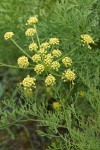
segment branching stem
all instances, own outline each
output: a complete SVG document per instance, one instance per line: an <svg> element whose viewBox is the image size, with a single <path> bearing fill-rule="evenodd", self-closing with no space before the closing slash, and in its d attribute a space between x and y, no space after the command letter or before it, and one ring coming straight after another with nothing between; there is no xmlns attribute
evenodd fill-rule
<svg viewBox="0 0 100 150"><path fill-rule="evenodd" d="M28 57L32 60L31 56L24 51L15 41L16 40L11 39L11 40L22 52Z"/></svg>

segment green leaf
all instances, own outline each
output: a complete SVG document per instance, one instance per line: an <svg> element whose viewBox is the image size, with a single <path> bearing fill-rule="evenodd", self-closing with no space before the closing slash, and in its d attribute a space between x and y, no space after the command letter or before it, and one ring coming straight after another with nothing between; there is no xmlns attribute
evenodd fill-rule
<svg viewBox="0 0 100 150"><path fill-rule="evenodd" d="M2 96L3 92L3 88L1 82L0 84L0 98Z"/></svg>

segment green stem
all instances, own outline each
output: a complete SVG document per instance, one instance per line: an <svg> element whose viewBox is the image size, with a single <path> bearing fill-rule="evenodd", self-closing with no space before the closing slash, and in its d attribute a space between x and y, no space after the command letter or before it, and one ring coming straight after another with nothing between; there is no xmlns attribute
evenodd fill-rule
<svg viewBox="0 0 100 150"><path fill-rule="evenodd" d="M34 27L36 31L36 35L39 47L40 49L40 42L38 34L36 27L36 25L34 25Z"/></svg>
<svg viewBox="0 0 100 150"><path fill-rule="evenodd" d="M22 69L34 69L30 67L31 68L19 68L21 67L11 65L0 63L0 66L13 68Z"/></svg>
<svg viewBox="0 0 100 150"><path fill-rule="evenodd" d="M14 66L5 64L0 63L0 66L7 67L16 68L20 68L18 66Z"/></svg>
<svg viewBox="0 0 100 150"><path fill-rule="evenodd" d="M21 120L21 122L26 122L30 121L37 122L41 122L43 120L32 119L28 119L26 120Z"/></svg>
<svg viewBox="0 0 100 150"><path fill-rule="evenodd" d="M31 37L32 39L33 44L34 42L34 41L33 37Z"/></svg>
<svg viewBox="0 0 100 150"><path fill-rule="evenodd" d="M22 52L28 57L32 60L31 56L26 53L16 42L12 39L11 40Z"/></svg>
<svg viewBox="0 0 100 150"><path fill-rule="evenodd" d="M50 73L56 76L60 77L62 76L55 73L51 72Z"/></svg>
<svg viewBox="0 0 100 150"><path fill-rule="evenodd" d="M30 119L26 119L28 120L20 120L8 123L8 124L5 125L7 126L3 125L0 124L0 130L6 128L6 126L9 127L16 125L18 123L26 122L30 121L37 122L41 122L43 120Z"/></svg>
<svg viewBox="0 0 100 150"><path fill-rule="evenodd" d="M27 127L24 126L24 130L26 134L29 139L32 150L35 150L35 148L32 142L31 138L30 133Z"/></svg>

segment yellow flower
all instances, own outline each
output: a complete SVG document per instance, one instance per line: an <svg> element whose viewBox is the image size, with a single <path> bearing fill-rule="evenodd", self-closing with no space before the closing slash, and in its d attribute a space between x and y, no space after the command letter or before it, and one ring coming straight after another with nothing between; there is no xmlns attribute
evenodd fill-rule
<svg viewBox="0 0 100 150"><path fill-rule="evenodd" d="M29 46L29 50L31 51L35 50L33 51L36 51L38 47L36 43L31 43Z"/></svg>
<svg viewBox="0 0 100 150"><path fill-rule="evenodd" d="M54 81L56 81L55 77L50 74L46 77L45 82L46 86L53 85L57 82Z"/></svg>
<svg viewBox="0 0 100 150"><path fill-rule="evenodd" d="M19 57L17 61L20 68L24 68L28 67L29 64L28 59L26 56L21 56L23 57Z"/></svg>
<svg viewBox="0 0 100 150"><path fill-rule="evenodd" d="M27 22L30 26L31 25L36 24L38 21L37 17L35 16L31 17L27 20Z"/></svg>
<svg viewBox="0 0 100 150"><path fill-rule="evenodd" d="M48 51L43 48L42 48L37 52L43 56L47 53L47 52Z"/></svg>
<svg viewBox="0 0 100 150"><path fill-rule="evenodd" d="M41 61L41 56L38 54L36 54L32 56L32 57L33 62L37 62L36 63L40 61Z"/></svg>
<svg viewBox="0 0 100 150"><path fill-rule="evenodd" d="M67 67L67 66L71 66L72 62L71 58L70 57L66 57L62 59L63 64Z"/></svg>
<svg viewBox="0 0 100 150"><path fill-rule="evenodd" d="M56 51L56 49L52 51L52 56L55 57L60 57L62 55L61 51L57 49Z"/></svg>
<svg viewBox="0 0 100 150"><path fill-rule="evenodd" d="M58 102L53 102L53 104L52 104L54 109L56 110L60 110L61 108L61 104Z"/></svg>
<svg viewBox="0 0 100 150"><path fill-rule="evenodd" d="M33 36L36 32L37 31L33 28L30 28L26 30L25 35L28 36Z"/></svg>
<svg viewBox="0 0 100 150"><path fill-rule="evenodd" d="M82 34L84 35L81 35L82 40L81 41L83 42L83 46L86 45L87 45L90 50L91 48L90 44L93 43L94 45L94 42L91 36L87 34Z"/></svg>
<svg viewBox="0 0 100 150"><path fill-rule="evenodd" d="M85 92L84 91L80 91L79 94L80 97L84 97L85 96Z"/></svg>
<svg viewBox="0 0 100 150"><path fill-rule="evenodd" d="M56 61L54 61L53 63L52 61L51 68L53 69L57 71L58 71L59 67L60 67L60 63Z"/></svg>
<svg viewBox="0 0 100 150"><path fill-rule="evenodd" d="M4 39L7 40L13 37L14 33L12 32L6 32L4 35Z"/></svg>
<svg viewBox="0 0 100 150"><path fill-rule="evenodd" d="M41 74L44 70L44 66L41 64L37 64L34 69L34 70L37 74Z"/></svg>
<svg viewBox="0 0 100 150"><path fill-rule="evenodd" d="M22 86L23 84L24 90L30 89L31 91L33 86L35 88L36 88L35 83L36 79L34 77L30 77L29 75L25 78L24 79L21 84Z"/></svg>
<svg viewBox="0 0 100 150"><path fill-rule="evenodd" d="M50 38L49 43L52 45L59 45L59 40L56 38Z"/></svg>
<svg viewBox="0 0 100 150"><path fill-rule="evenodd" d="M41 44L40 47L44 49L50 48L50 47L49 43L45 42Z"/></svg>
<svg viewBox="0 0 100 150"><path fill-rule="evenodd" d="M75 71L72 71L69 69L65 71L62 75L62 80L63 78L65 83L66 80L72 81L75 80L76 76L74 72Z"/></svg>
<svg viewBox="0 0 100 150"><path fill-rule="evenodd" d="M51 64L53 60L53 58L51 54L47 54L46 56L45 54L44 62L47 66Z"/></svg>

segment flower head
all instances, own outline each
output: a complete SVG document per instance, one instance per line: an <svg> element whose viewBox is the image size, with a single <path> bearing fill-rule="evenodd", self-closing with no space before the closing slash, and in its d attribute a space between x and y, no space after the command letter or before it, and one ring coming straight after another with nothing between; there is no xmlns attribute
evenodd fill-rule
<svg viewBox="0 0 100 150"><path fill-rule="evenodd" d="M84 91L80 91L79 93L79 97L84 97L85 96L85 92Z"/></svg>
<svg viewBox="0 0 100 150"><path fill-rule="evenodd" d="M44 49L46 49L50 48L50 44L47 42L45 42L41 44L40 47Z"/></svg>
<svg viewBox="0 0 100 150"><path fill-rule="evenodd" d="M54 61L53 63L52 61L51 68L53 69L57 71L58 71L58 70L60 67L60 63L56 61Z"/></svg>
<svg viewBox="0 0 100 150"><path fill-rule="evenodd" d="M55 110L60 110L61 106L62 105L58 102L53 102L53 104L52 105Z"/></svg>
<svg viewBox="0 0 100 150"><path fill-rule="evenodd" d="M31 43L29 46L29 50L31 51L35 50L33 51L36 51L38 47L36 43Z"/></svg>
<svg viewBox="0 0 100 150"><path fill-rule="evenodd" d="M74 72L75 71L72 71L69 69L65 71L62 75L62 79L64 79L64 82L68 80L71 81L75 80L76 76Z"/></svg>
<svg viewBox="0 0 100 150"><path fill-rule="evenodd" d="M51 54L47 54L46 56L45 54L44 62L47 66L50 65L53 60L53 58Z"/></svg>
<svg viewBox="0 0 100 150"><path fill-rule="evenodd" d="M30 28L26 30L25 35L28 36L33 36L36 32L37 31L33 28Z"/></svg>
<svg viewBox="0 0 100 150"><path fill-rule="evenodd" d="M4 39L7 40L13 37L14 33L12 32L6 32L4 35Z"/></svg>
<svg viewBox="0 0 100 150"><path fill-rule="evenodd" d="M70 57L66 57L62 59L63 64L67 67L67 66L71 66L72 62L71 58Z"/></svg>
<svg viewBox="0 0 100 150"><path fill-rule="evenodd" d="M43 56L47 53L47 50L43 48L42 48L37 52Z"/></svg>
<svg viewBox="0 0 100 150"><path fill-rule="evenodd" d="M30 26L31 25L36 24L38 21L37 17L35 16L31 17L27 20L27 22Z"/></svg>
<svg viewBox="0 0 100 150"><path fill-rule="evenodd" d="M59 40L56 38L50 38L49 43L52 45L59 45Z"/></svg>
<svg viewBox="0 0 100 150"><path fill-rule="evenodd" d="M25 56L21 56L23 57L19 57L17 61L20 68L24 68L28 67L29 63L28 58Z"/></svg>
<svg viewBox="0 0 100 150"><path fill-rule="evenodd" d="M84 35L81 35L82 40L81 40L83 43L83 45L87 45L90 50L91 48L90 44L93 43L94 45L94 42L91 36L87 34L82 34Z"/></svg>
<svg viewBox="0 0 100 150"><path fill-rule="evenodd" d="M25 90L28 89L32 90L32 87L36 88L35 83L36 79L34 77L30 77L29 75L25 78L24 79L21 84L21 86L22 84Z"/></svg>
<svg viewBox="0 0 100 150"><path fill-rule="evenodd" d="M52 51L52 56L55 57L59 57L63 54L62 53L61 51L57 49L56 51L56 49Z"/></svg>
<svg viewBox="0 0 100 150"><path fill-rule="evenodd" d="M34 69L34 70L37 74L41 74L44 70L44 66L41 64L37 64Z"/></svg>
<svg viewBox="0 0 100 150"><path fill-rule="evenodd" d="M41 61L41 56L38 54L36 54L32 56L32 57L33 62L37 62L36 63L40 61Z"/></svg>
<svg viewBox="0 0 100 150"><path fill-rule="evenodd" d="M46 77L45 82L46 86L53 85L57 82L54 81L56 81L55 77L50 74Z"/></svg>

